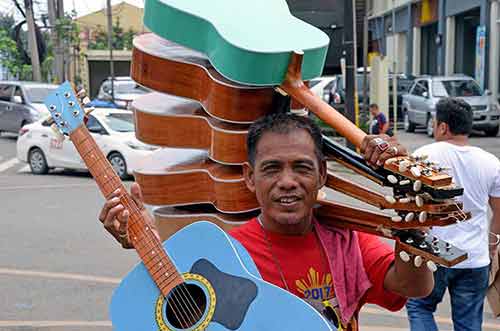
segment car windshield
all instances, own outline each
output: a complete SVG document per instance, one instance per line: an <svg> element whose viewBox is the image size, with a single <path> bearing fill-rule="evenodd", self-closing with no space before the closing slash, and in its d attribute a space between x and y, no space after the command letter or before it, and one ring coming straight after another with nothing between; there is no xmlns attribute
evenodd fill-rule
<svg viewBox="0 0 500 331"><path fill-rule="evenodd" d="M57 86L52 87L48 86L25 86L25 90L29 101L33 103L43 103L47 96L51 93L57 89Z"/></svg>
<svg viewBox="0 0 500 331"><path fill-rule="evenodd" d="M100 119L112 130L119 132L130 132L134 131L134 124L133 115L130 113L110 113Z"/></svg>
<svg viewBox="0 0 500 331"><path fill-rule="evenodd" d="M127 94L144 94L148 92L147 90L133 81L115 81L114 87L116 91L115 90L116 93Z"/></svg>
<svg viewBox="0 0 500 331"><path fill-rule="evenodd" d="M479 96L483 95L481 89L477 83L473 80L447 80L443 81L433 81L432 86L433 91L433 95L437 97L460 97Z"/></svg>

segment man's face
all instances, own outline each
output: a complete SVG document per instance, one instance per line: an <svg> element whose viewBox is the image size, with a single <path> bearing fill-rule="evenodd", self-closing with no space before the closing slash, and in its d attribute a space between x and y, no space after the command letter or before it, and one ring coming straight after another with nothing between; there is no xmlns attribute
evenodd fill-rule
<svg viewBox="0 0 500 331"><path fill-rule="evenodd" d="M370 107L369 110L372 116L376 116L378 113L378 108L374 107Z"/></svg>
<svg viewBox="0 0 500 331"><path fill-rule="evenodd" d="M255 162L253 169L248 163L245 167L245 178L249 189L256 194L266 223L271 223L275 226L281 228L293 225L297 225L312 216L312 208L315 204L318 191L324 184L326 179L326 163L318 161L315 151L314 141L307 131L302 129L296 129L287 134L282 134L270 132L264 133L257 144Z"/></svg>

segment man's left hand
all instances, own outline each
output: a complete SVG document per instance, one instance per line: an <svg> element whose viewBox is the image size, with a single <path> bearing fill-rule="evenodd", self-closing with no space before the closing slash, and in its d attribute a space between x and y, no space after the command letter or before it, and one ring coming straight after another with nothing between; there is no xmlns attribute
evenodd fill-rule
<svg viewBox="0 0 500 331"><path fill-rule="evenodd" d="M368 164L372 166L382 166L386 160L398 156L407 156L408 154L407 150L404 146L399 143L395 137L391 137L382 133L381 135L367 135L364 139L361 145L361 151L364 157Z"/></svg>

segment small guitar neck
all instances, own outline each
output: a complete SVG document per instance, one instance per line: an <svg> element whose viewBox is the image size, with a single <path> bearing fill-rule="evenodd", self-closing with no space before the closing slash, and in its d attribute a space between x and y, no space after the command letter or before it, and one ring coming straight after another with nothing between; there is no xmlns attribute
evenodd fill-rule
<svg viewBox="0 0 500 331"><path fill-rule="evenodd" d="M118 189L122 192L120 198L122 204L129 212L129 217L128 228L129 238L134 246L147 269L163 295L167 295L174 287L182 283L183 279L162 247L161 243L145 220L141 211L127 191L125 187L85 126L83 124L69 135L72 141L95 180L104 197L108 198L112 193Z"/></svg>

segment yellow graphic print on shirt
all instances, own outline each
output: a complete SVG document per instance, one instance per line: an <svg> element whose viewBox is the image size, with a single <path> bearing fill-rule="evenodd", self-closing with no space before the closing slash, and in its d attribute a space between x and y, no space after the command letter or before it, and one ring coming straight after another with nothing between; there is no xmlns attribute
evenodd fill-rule
<svg viewBox="0 0 500 331"><path fill-rule="evenodd" d="M340 314L338 304L335 296L332 278L330 273L322 275L311 266L305 279L300 279L295 282L298 292L302 294L305 300L310 303L313 307L319 311L335 326L337 331L357 331L357 322L354 316L347 326L340 322Z"/></svg>

